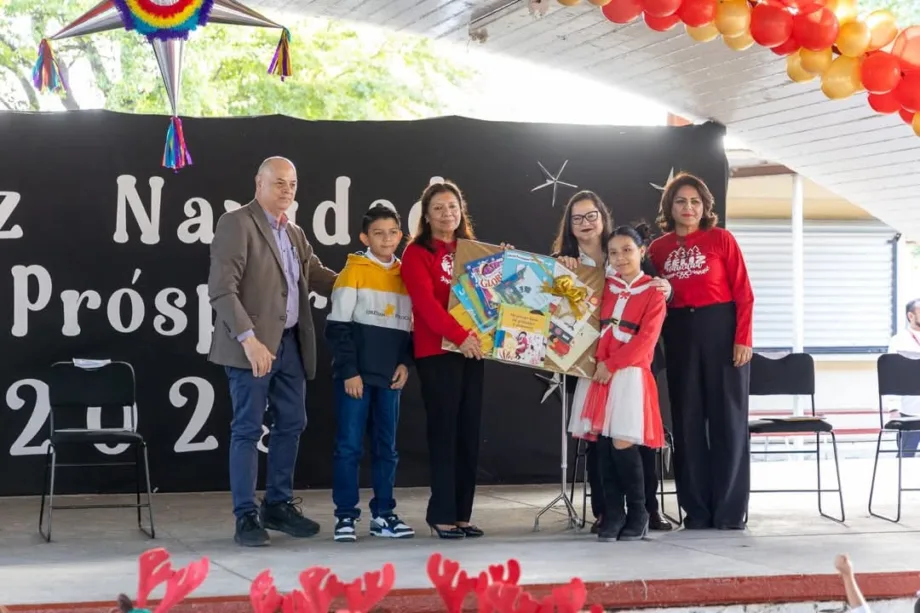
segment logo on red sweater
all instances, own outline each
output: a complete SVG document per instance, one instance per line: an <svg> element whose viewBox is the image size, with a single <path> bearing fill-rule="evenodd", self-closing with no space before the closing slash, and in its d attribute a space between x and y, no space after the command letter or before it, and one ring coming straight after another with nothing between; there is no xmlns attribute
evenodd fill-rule
<svg viewBox="0 0 920 613"><path fill-rule="evenodd" d="M441 259L441 268L447 277L441 276L441 281L450 285L452 279L454 263L454 253L445 253Z"/></svg>
<svg viewBox="0 0 920 613"><path fill-rule="evenodd" d="M668 279L674 278L681 279L686 279L694 275L703 275L709 272L709 268L706 257L696 245L688 249L682 246L670 252L665 262L663 269L663 276Z"/></svg>

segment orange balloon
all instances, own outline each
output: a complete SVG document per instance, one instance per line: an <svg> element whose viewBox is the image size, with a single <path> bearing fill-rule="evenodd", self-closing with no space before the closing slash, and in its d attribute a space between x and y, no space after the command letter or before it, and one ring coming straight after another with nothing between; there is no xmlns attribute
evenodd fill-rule
<svg viewBox="0 0 920 613"><path fill-rule="evenodd" d="M580 0L557 0L561 5L570 7L579 4Z"/></svg>
<svg viewBox="0 0 920 613"><path fill-rule="evenodd" d="M871 34L871 38L869 48L870 51L881 49L891 43L896 37L898 33L898 28L895 17L891 11L885 9L882 9L871 12L866 19L866 23L870 30Z"/></svg>
<svg viewBox="0 0 920 613"><path fill-rule="evenodd" d="M857 18L858 12L857 0L827 0L824 5L835 14L840 24Z"/></svg>
<svg viewBox="0 0 920 613"><path fill-rule="evenodd" d="M602 7L605 6L611 2L613 0L587 0L593 5L598 7Z"/></svg>
<svg viewBox="0 0 920 613"><path fill-rule="evenodd" d="M828 48L818 51L803 48L799 51L803 68L808 71L815 74L823 74L830 66L834 58L832 49Z"/></svg>
<svg viewBox="0 0 920 613"><path fill-rule="evenodd" d="M713 22L700 27L685 26L686 32L692 39L698 42L710 42L721 35Z"/></svg>
<svg viewBox="0 0 920 613"><path fill-rule="evenodd" d="M787 55L787 74L791 80L797 83L802 83L810 81L816 77L817 75L806 70L802 67L801 56L798 52Z"/></svg>
<svg viewBox="0 0 920 613"><path fill-rule="evenodd" d="M731 49L737 51L743 51L753 46L755 42L750 33L746 33L735 37L727 37L723 36L723 42Z"/></svg>
<svg viewBox="0 0 920 613"><path fill-rule="evenodd" d="M751 8L746 0L719 0L716 10L714 21L715 26L724 37L737 37L749 33L751 18Z"/></svg>
<svg viewBox="0 0 920 613"><path fill-rule="evenodd" d="M846 56L838 56L822 76L822 92L829 98L833 100L843 99L851 96L862 89L860 78L860 60Z"/></svg>
<svg viewBox="0 0 920 613"><path fill-rule="evenodd" d="M853 57L859 57L865 54L869 47L871 40L871 32L867 24L855 19L846 22L841 25L836 39L836 45L839 51L843 55Z"/></svg>
<svg viewBox="0 0 920 613"><path fill-rule="evenodd" d="M911 125L914 132L917 136L920 136L920 114L915 114L912 120Z"/></svg>

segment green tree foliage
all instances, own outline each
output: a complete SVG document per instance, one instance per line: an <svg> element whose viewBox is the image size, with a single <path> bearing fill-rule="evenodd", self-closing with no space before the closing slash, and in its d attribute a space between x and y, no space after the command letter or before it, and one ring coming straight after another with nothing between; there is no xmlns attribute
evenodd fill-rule
<svg viewBox="0 0 920 613"><path fill-rule="evenodd" d="M393 33L360 30L353 26L317 18L298 18L269 16L283 22L291 32L294 77L284 80L266 73L280 35L279 30L236 26L210 25L192 34L185 45L179 113L188 116L240 116L278 113L308 119L358 120L363 119L407 119L445 113L456 94L474 75L472 68L438 50L430 40ZM143 113L167 113L170 109L151 48L143 37L120 28L115 31L51 42L66 82L103 99L105 109ZM96 4L99 0L0 0L0 110L38 110L49 107L31 85L31 70L41 38L49 36ZM64 108L71 110L81 108L73 93L60 97ZM84 76L78 85L72 80Z"/></svg>
<svg viewBox="0 0 920 613"><path fill-rule="evenodd" d="M867 13L876 9L889 9L896 16L899 27L903 28L914 25L920 25L920 0L861 0L858 5L860 9L860 13Z"/></svg>

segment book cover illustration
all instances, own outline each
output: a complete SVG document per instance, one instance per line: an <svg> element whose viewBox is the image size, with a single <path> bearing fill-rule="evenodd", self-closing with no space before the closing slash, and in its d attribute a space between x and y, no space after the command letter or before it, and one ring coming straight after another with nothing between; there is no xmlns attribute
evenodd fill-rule
<svg viewBox="0 0 920 613"><path fill-rule="evenodd" d="M573 311L568 300L562 299L552 302L549 307L552 324L567 333L569 337L575 337L581 329L589 320L600 304L600 297L589 287L577 278L576 274L556 262L554 272L555 277L568 276L573 278L577 287L584 288L587 295L580 312Z"/></svg>
<svg viewBox="0 0 920 613"><path fill-rule="evenodd" d="M460 304L469 315L469 322L474 325L481 332L490 332L494 329L496 321L494 316L490 318L486 315L486 310L474 288L467 274L462 274L454 285L452 289ZM453 309L450 313L454 313Z"/></svg>
<svg viewBox="0 0 920 613"><path fill-rule="evenodd" d="M547 333L549 322L549 316L539 311L531 310L525 307L502 304L499 310L498 324L495 333L493 357L503 361L537 367L542 367L546 356Z"/></svg>
<svg viewBox="0 0 920 613"><path fill-rule="evenodd" d="M576 366L600 335L594 327L589 325L582 325L577 334L571 335L560 327L551 324L549 332L548 349L547 357L564 372L580 376L590 376L585 370ZM593 362L593 356L589 359Z"/></svg>
<svg viewBox="0 0 920 613"><path fill-rule="evenodd" d="M495 291L495 287L502 282L502 267L503 253L499 252L467 263L465 269L470 281L484 308L486 317L490 319L496 317L501 300L500 296Z"/></svg>
<svg viewBox="0 0 920 613"><path fill-rule="evenodd" d="M561 300L544 289L552 286L556 262L554 258L513 250L506 250L504 254L502 265L502 283L496 290L506 302L545 312L549 309L551 305Z"/></svg>
<svg viewBox="0 0 920 613"><path fill-rule="evenodd" d="M471 315L462 304L456 304L449 312L459 324L468 329L475 330L478 326ZM476 331L476 334L480 341L481 347L483 354L487 355L493 353L493 339L490 330L486 331ZM458 347L445 339L444 344L445 349L458 351Z"/></svg>

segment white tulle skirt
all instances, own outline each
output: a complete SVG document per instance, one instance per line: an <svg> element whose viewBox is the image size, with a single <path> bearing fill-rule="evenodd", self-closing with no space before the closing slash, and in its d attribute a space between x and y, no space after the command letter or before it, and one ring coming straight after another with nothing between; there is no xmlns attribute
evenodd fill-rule
<svg viewBox="0 0 920 613"><path fill-rule="evenodd" d="M585 415L586 400L592 384L592 379L579 378L575 390L568 431L576 438L591 438L592 434L627 441L636 444L646 444L651 433L646 432L647 418L646 414L647 406L645 369L637 367L628 367L615 372L611 379L604 408L603 425L600 431L593 430L592 424L600 423L599 416Z"/></svg>

